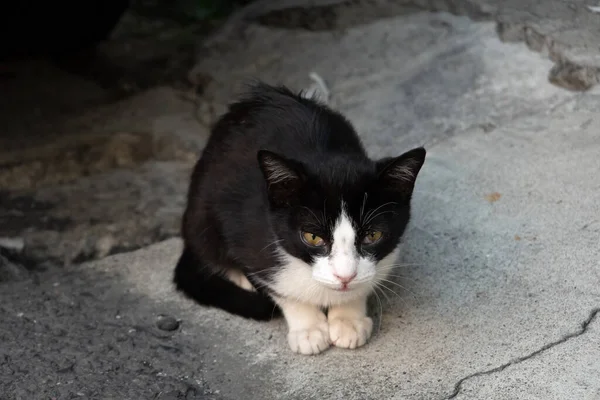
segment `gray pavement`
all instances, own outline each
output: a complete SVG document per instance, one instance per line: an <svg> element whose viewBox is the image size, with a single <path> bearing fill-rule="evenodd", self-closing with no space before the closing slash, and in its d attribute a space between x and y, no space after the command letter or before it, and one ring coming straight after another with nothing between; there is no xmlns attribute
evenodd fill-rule
<svg viewBox="0 0 600 400"><path fill-rule="evenodd" d="M591 399L599 399L600 287L600 177L600 95L594 90L578 94L549 84L546 74L553 62L520 44L499 41L494 22L478 22L444 13L415 12L348 28L341 32L297 32L252 25L245 40L204 58L195 70L213 76L205 90L219 111L249 76L300 88L308 85L308 72L315 71L329 84L332 104L347 114L361 132L370 152L376 156L397 154L414 145L425 144L429 152L415 191L413 220L406 239L396 282L370 304L377 328L369 345L355 351L333 349L314 357L297 356L288 351L283 320L260 324L197 306L174 292L170 276L182 244L175 238L135 251L76 266L53 269L0 285L0 395L8 399L85 398L143 399L147 398L268 399ZM181 321L175 331L160 331L155 322L163 314Z"/></svg>

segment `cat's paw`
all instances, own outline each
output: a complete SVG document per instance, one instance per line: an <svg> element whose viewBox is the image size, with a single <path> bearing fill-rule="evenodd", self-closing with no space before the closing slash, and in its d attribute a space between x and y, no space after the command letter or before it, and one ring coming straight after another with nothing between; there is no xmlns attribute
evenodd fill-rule
<svg viewBox="0 0 600 400"><path fill-rule="evenodd" d="M329 320L329 333L331 342L335 347L354 349L363 346L370 337L372 333L373 323L371 317L361 317L352 319L348 318L336 318Z"/></svg>
<svg viewBox="0 0 600 400"><path fill-rule="evenodd" d="M306 329L290 331L288 334L288 342L291 349L296 353L307 355L313 355L318 354L330 347L328 323L326 321L322 321Z"/></svg>

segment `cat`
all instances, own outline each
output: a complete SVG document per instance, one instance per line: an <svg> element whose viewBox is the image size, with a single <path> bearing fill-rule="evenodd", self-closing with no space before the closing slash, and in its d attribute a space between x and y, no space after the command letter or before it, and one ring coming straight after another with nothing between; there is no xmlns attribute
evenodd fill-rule
<svg viewBox="0 0 600 400"><path fill-rule="evenodd" d="M288 342L292 351L307 355L320 353L331 346L353 349L364 345L371 336L373 323L367 312L367 299L376 286L386 279L398 257L398 247L410 217L410 202L417 176L425 160L426 152L421 146L399 156L373 160L369 158L353 126L345 117L314 98L308 98L283 86L274 86L258 81L250 84L248 90L214 125L206 146L192 173L187 206L182 221L183 251L175 269L174 282L178 290L202 305L217 307L236 315L257 320L268 320L283 313L288 326Z"/></svg>

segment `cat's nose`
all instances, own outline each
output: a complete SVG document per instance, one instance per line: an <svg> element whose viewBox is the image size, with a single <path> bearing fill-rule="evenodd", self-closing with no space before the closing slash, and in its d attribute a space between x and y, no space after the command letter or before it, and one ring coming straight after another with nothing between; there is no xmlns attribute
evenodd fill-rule
<svg viewBox="0 0 600 400"><path fill-rule="evenodd" d="M350 282L357 276L357 273L355 272L351 275L342 275L334 274L334 275L340 282L344 284L348 284Z"/></svg>

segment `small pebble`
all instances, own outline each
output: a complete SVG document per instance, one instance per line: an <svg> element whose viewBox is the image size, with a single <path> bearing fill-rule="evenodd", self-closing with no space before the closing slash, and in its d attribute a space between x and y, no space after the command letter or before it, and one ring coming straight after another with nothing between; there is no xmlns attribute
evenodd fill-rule
<svg viewBox="0 0 600 400"><path fill-rule="evenodd" d="M24 249L25 243L24 244L24 239L19 237L0 237L0 247L18 252L20 252Z"/></svg>
<svg viewBox="0 0 600 400"><path fill-rule="evenodd" d="M173 317L165 315L160 315L157 320L157 324L156 322L158 328L164 331L174 331L178 329L180 325L180 321L177 320Z"/></svg>
<svg viewBox="0 0 600 400"><path fill-rule="evenodd" d="M103 258L107 256L116 244L116 241L112 235L106 235L97 240L95 244L95 254L97 258Z"/></svg>

